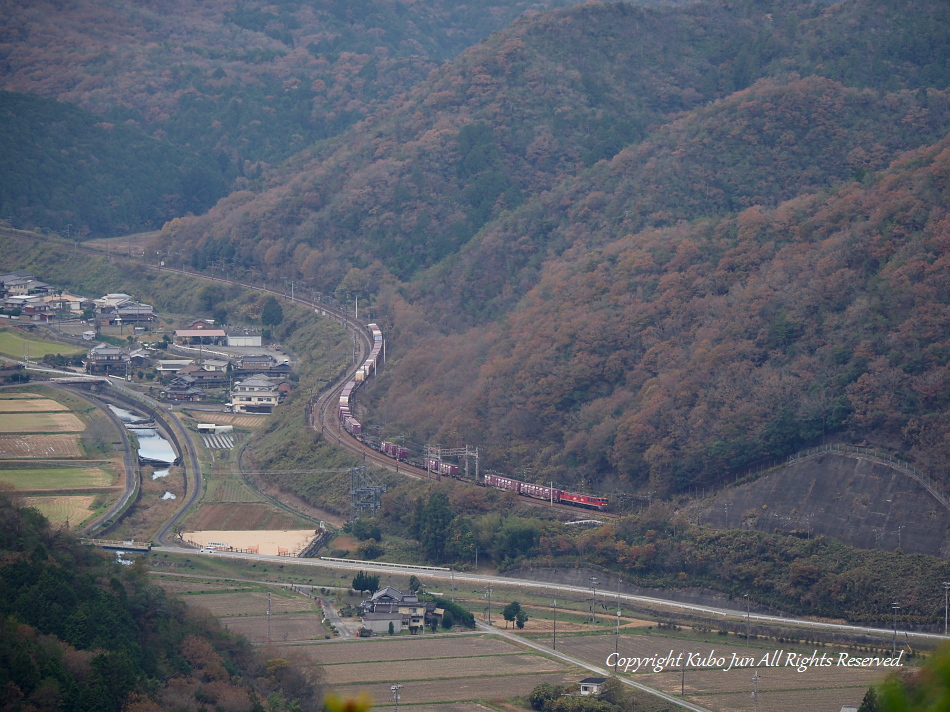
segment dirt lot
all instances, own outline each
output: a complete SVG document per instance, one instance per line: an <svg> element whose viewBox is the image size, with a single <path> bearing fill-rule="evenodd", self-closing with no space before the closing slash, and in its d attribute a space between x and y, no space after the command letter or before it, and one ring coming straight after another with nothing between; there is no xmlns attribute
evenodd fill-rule
<svg viewBox="0 0 950 712"><path fill-rule="evenodd" d="M305 530L209 530L185 532L184 538L201 546L205 546L210 542L226 543L230 547L237 549L246 549L258 545L260 554L277 555L279 547L286 549L292 553L302 549L311 541L315 534L313 529ZM245 506L238 506L237 509L241 509Z"/></svg>
<svg viewBox="0 0 950 712"><path fill-rule="evenodd" d="M83 456L77 435L22 435L18 436L0 435L0 459L41 458L80 458Z"/></svg>
<svg viewBox="0 0 950 712"><path fill-rule="evenodd" d="M85 430L85 425L74 414L68 412L64 413L38 413L0 414L0 432L9 433L46 433L79 432Z"/></svg>
<svg viewBox="0 0 950 712"><path fill-rule="evenodd" d="M12 399L0 398L0 413L50 412L59 412L69 410L68 407L54 400L43 398L33 398L29 399L17 398Z"/></svg>
<svg viewBox="0 0 950 712"><path fill-rule="evenodd" d="M190 528L196 530L249 530L253 529L268 530L289 529L297 524L288 516L275 512L270 506L262 504L209 504L201 507L195 515L189 518L187 523Z"/></svg>

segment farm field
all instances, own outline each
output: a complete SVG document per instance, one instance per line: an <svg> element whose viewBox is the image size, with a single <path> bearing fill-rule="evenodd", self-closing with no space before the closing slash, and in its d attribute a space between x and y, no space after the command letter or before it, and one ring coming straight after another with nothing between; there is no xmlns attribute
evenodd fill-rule
<svg viewBox="0 0 950 712"><path fill-rule="evenodd" d="M203 500L208 503L250 503L263 502L263 498L246 486L239 478L214 475L215 479L210 479Z"/></svg>
<svg viewBox="0 0 950 712"><path fill-rule="evenodd" d="M79 442L78 435L32 435L34 434L16 436L0 434L0 459L43 458L81 458L83 454Z"/></svg>
<svg viewBox="0 0 950 712"><path fill-rule="evenodd" d="M401 705L427 704L438 710L454 709L467 710L477 701L502 700L526 694L540 683L567 684L587 676L581 670L522 648L505 640L491 636L473 635L444 636L421 635L395 638L379 638L275 648L278 654L303 654L323 664L328 687L339 695L354 696L362 691L367 691L381 708L391 698L390 685L397 680L403 685ZM417 710L430 708L413 706Z"/></svg>
<svg viewBox="0 0 950 712"><path fill-rule="evenodd" d="M55 433L80 432L84 430L85 426L79 418L70 412L63 413L20 413L14 414L8 413L0 414L0 432L7 433Z"/></svg>
<svg viewBox="0 0 950 712"><path fill-rule="evenodd" d="M0 400L0 413L50 412L69 411L68 407L56 401L50 399L39 397L33 398L17 398Z"/></svg>
<svg viewBox="0 0 950 712"><path fill-rule="evenodd" d="M0 468L0 482L5 482L11 484L18 490L52 490L77 489L99 487L109 487L114 484L115 478L112 474L101 468L95 467L51 467L49 468L22 468L10 469Z"/></svg>
<svg viewBox="0 0 950 712"><path fill-rule="evenodd" d="M515 675L432 680L416 680L404 683L401 692L401 705L415 705L421 703L439 703L436 709L444 709L444 704L482 700L506 700L512 697L528 695L538 684L566 685L583 679L586 675L579 672L572 674L566 671L562 673L529 675ZM330 674L327 681L330 689L342 695L354 696L365 690L382 709L391 698L390 682L355 683L348 685L337 685ZM464 661L459 661L460 667Z"/></svg>
<svg viewBox="0 0 950 712"><path fill-rule="evenodd" d="M234 591L235 583L158 576L154 580L165 590L176 595L190 607L204 609L219 619L225 627L255 643L278 642L294 642L326 639L329 635L322 623L323 614L316 601L306 596L280 589L270 592L270 616L268 616L268 592L253 588ZM270 630L268 637L268 617Z"/></svg>
<svg viewBox="0 0 950 712"><path fill-rule="evenodd" d="M84 352L85 349L64 344L27 337L17 330L9 327L0 327L0 353L21 360L27 353L31 359L37 359L49 354L72 355Z"/></svg>
<svg viewBox="0 0 950 712"><path fill-rule="evenodd" d="M429 636L425 634L423 644L418 644L415 637L407 638L403 637L395 638L381 637L360 641L359 645L337 645L327 646L321 645L310 648L310 654L322 663L329 666L350 663L382 662L398 658L408 660L447 657L455 658L463 656L468 657L509 655L520 654L523 650L503 640L487 636L468 636L464 638L448 635Z"/></svg>
<svg viewBox="0 0 950 712"><path fill-rule="evenodd" d="M444 678L454 678L483 677L495 675L527 675L560 672L566 669L565 664L533 654L522 653L515 648L511 654L501 656L465 657L463 663L456 657L429 659L423 664L418 661L393 659L385 662L363 663L353 663L325 668L329 677L337 684L346 684L358 682Z"/></svg>
<svg viewBox="0 0 950 712"><path fill-rule="evenodd" d="M718 712L744 711L748 709L753 674L759 673L759 710L775 709L784 712L811 712L817 709L840 709L842 705L859 705L869 686L885 677L890 669L832 667L812 668L800 673L793 667L744 667L724 671L720 669L687 669L684 678L679 668L658 673L646 669L628 675L632 679L665 692L678 695L685 679L686 699ZM757 662L766 654L785 647L777 643L774 647L710 643L658 635L621 635L620 654L626 657L665 656L672 650L675 654L696 652L704 657L714 649L716 656L731 660L733 652L739 656L752 656ZM616 643L613 635L558 638L558 649L583 660L603 666L607 656L614 652ZM828 647L819 651L835 657L838 650ZM764 701L771 696L775 706L768 707ZM741 695L736 690L746 690Z"/></svg>
<svg viewBox="0 0 950 712"><path fill-rule="evenodd" d="M313 612L304 614L283 614L270 616L270 642L292 642L325 639L330 633L321 625L322 613ZM266 614L252 617L233 617L221 618L221 623L231 631L246 636L252 643L268 643L267 618Z"/></svg>
<svg viewBox="0 0 950 712"><path fill-rule="evenodd" d="M88 519L93 513L93 505L96 495L77 495L75 496L29 496L23 498L25 506L34 507L50 520L51 524L58 525L68 522L71 528L78 527Z"/></svg>
<svg viewBox="0 0 950 712"><path fill-rule="evenodd" d="M268 593L259 591L252 591L189 594L181 595L182 600L193 606L201 606L217 617L256 616L266 614L268 606ZM318 613L317 603L308 597L299 595L286 596L272 593L270 603L272 615L291 613Z"/></svg>
<svg viewBox="0 0 950 712"><path fill-rule="evenodd" d="M19 461L2 463L0 467L0 481L9 484L22 493L29 506L34 506L55 525L68 522L71 527L78 527L88 522L119 494L125 475L120 453L111 453L96 459L88 459L80 442L80 434L86 429L85 414L94 413L94 406L80 397L43 386L30 385L24 390L0 392L0 460ZM70 459L71 463L55 463L59 459Z"/></svg>
<svg viewBox="0 0 950 712"><path fill-rule="evenodd" d="M253 503L213 504L202 505L196 514L188 518L188 526L195 531L206 530L228 531L232 529L237 530L272 530L291 529L299 524L294 518L276 511L268 505L259 504Z"/></svg>

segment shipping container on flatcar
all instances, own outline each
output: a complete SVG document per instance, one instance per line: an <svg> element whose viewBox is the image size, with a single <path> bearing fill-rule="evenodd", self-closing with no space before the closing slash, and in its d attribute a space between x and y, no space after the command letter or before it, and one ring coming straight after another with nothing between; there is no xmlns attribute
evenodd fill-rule
<svg viewBox="0 0 950 712"><path fill-rule="evenodd" d="M359 435L361 432L361 424L355 419L351 417L347 417L344 422L344 427L350 434L355 435Z"/></svg>
<svg viewBox="0 0 950 712"><path fill-rule="evenodd" d="M520 493L523 495L544 500L558 502L560 498L560 490L547 486L528 483L521 483Z"/></svg>
<svg viewBox="0 0 950 712"><path fill-rule="evenodd" d="M453 464L440 461L439 464L439 474L445 475L453 477L457 477L459 472L458 466Z"/></svg>
<svg viewBox="0 0 950 712"><path fill-rule="evenodd" d="M381 445L381 451L385 454L398 460L402 460L408 458L408 449L404 447L388 441L383 441Z"/></svg>
<svg viewBox="0 0 950 712"><path fill-rule="evenodd" d="M490 474L485 476L485 484L488 486L511 491L520 492L520 488L523 483L519 481L495 475Z"/></svg>

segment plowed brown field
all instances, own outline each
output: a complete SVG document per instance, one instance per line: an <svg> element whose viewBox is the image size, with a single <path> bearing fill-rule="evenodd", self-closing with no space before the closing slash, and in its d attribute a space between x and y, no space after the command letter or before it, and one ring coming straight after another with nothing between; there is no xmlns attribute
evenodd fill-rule
<svg viewBox="0 0 950 712"><path fill-rule="evenodd" d="M322 639L328 634L321 624L322 613L309 613L307 614L286 614L270 616L270 642L287 642ZM267 615L250 617L234 617L222 619L222 624L233 632L243 635L253 642L267 642Z"/></svg>
<svg viewBox="0 0 950 712"><path fill-rule="evenodd" d="M7 459L34 458L78 458L83 457L77 435L24 435L16 436L0 435L0 458Z"/></svg>
<svg viewBox="0 0 950 712"><path fill-rule="evenodd" d="M212 504L201 507L195 516L189 519L188 525L195 530L240 530L267 529L272 530L289 529L295 526L294 520L286 516L276 512L268 506L259 504Z"/></svg>
<svg viewBox="0 0 950 712"><path fill-rule="evenodd" d="M182 599L191 606L199 606L219 617L252 616L266 615L268 604L268 594L263 592L229 592L192 595L181 595ZM317 611L315 602L308 597L297 595L291 598L278 595L271 595L270 607L273 615L289 613L313 613Z"/></svg>

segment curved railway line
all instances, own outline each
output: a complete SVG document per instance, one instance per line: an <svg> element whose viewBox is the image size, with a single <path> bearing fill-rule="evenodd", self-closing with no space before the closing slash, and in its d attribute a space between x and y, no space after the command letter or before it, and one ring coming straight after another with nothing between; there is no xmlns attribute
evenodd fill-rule
<svg viewBox="0 0 950 712"><path fill-rule="evenodd" d="M40 240L59 245L65 249L130 261L152 271L175 273L211 282L238 286L276 296L313 309L315 314L336 320L355 336L358 348L356 363L351 365L313 400L308 402L309 412L307 422L331 442L361 459L365 463L412 479L439 481L440 475L402 461L398 461L363 443L342 428L334 410L341 392L357 371L371 350L373 342L372 335L367 326L341 309L274 288L231 279L135 260L122 253L104 250L83 245L65 244L47 237L33 234L16 235L8 233L13 238L33 241ZM558 510L573 517L578 515L579 507L523 497L518 500L529 506ZM176 519L182 517L196 499L201 489L200 485L185 495L187 506L182 506ZM197 457L189 441L187 459L196 469L195 479L200 483L200 470L197 466ZM607 518L619 518L619 514L597 510L596 516ZM169 522L162 532L162 539L174 522ZM186 452L182 452L182 461L186 462ZM478 484L469 480L460 480L472 484Z"/></svg>

